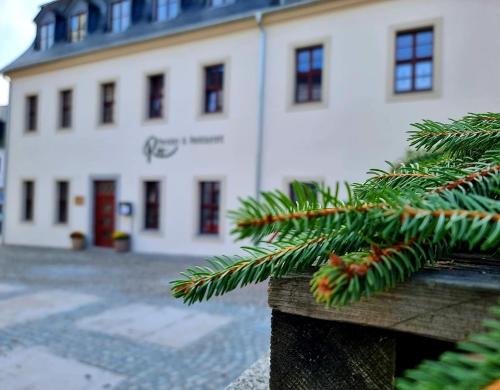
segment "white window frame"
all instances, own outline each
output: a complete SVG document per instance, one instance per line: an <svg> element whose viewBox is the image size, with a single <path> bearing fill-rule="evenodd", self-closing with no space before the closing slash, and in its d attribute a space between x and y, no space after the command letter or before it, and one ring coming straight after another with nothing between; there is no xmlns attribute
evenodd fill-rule
<svg viewBox="0 0 500 390"><path fill-rule="evenodd" d="M386 101L391 102L420 100L423 99L433 99L440 98L442 94L442 42L443 18L434 18L396 25L389 27L387 42L388 48L388 60L386 82ZM433 27L433 89L424 91L416 91L404 93L396 93L394 84L395 80L396 52L396 37L398 33L408 30L413 30L427 27Z"/></svg>
<svg viewBox="0 0 500 390"><path fill-rule="evenodd" d="M110 3L110 29L112 33L118 33L126 31L130 27L131 23L132 13L132 5L130 0L117 0ZM114 13L114 9L118 6L120 15L115 19ZM128 9L128 15L124 16L124 9L125 5ZM118 20L118 27L119 28L115 29L115 20Z"/></svg>
<svg viewBox="0 0 500 390"><path fill-rule="evenodd" d="M162 22L174 19L180 14L180 0L154 0L154 20L158 22ZM160 7L166 7L166 13L165 18L160 18ZM171 12L172 8L175 4L175 11Z"/></svg>
<svg viewBox="0 0 500 390"><path fill-rule="evenodd" d="M44 23L40 28L40 50L44 51L49 49L54 45L55 41L55 22L47 22L49 23Z"/></svg>

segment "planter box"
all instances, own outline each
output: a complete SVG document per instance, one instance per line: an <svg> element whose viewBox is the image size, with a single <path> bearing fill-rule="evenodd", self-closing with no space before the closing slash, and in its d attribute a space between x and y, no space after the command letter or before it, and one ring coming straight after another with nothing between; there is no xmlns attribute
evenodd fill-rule
<svg viewBox="0 0 500 390"><path fill-rule="evenodd" d="M71 241L72 249L75 251L83 251L86 247L86 242L85 238L73 238L75 239L71 239Z"/></svg>
<svg viewBox="0 0 500 390"><path fill-rule="evenodd" d="M458 255L436 267L426 269L418 274L410 281L388 292L378 294L349 307L328 309L316 303L309 292L310 273L271 280L269 291L269 304L272 309L271 364L270 389L334 389L351 390L392 389L394 377L406 369L414 367L423 359L437 357L444 351L452 348L453 343L465 339L470 333L480 331L482 320L487 316L489 308L498 302L500 295L500 262L491 258L465 255Z"/></svg>
<svg viewBox="0 0 500 390"><path fill-rule="evenodd" d="M113 243L115 251L119 253L125 253L130 251L130 239L125 239L127 240L115 240Z"/></svg>

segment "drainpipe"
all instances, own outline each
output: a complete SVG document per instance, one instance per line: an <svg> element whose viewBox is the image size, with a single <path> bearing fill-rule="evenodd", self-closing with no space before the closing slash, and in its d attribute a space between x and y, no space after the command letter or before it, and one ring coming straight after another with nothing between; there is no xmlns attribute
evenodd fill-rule
<svg viewBox="0 0 500 390"><path fill-rule="evenodd" d="M263 161L263 146L264 124L265 96L266 62L266 50L267 40L266 31L263 25L263 16L262 12L256 12L255 17L259 30L259 64L258 87L258 102L257 125L257 140L256 163L256 199L259 200L262 189Z"/></svg>
<svg viewBox="0 0 500 390"><path fill-rule="evenodd" d="M11 124L12 97L12 80L6 76L4 77L9 83L8 105L6 119L6 124L4 136L4 185L3 189L4 193L4 200L2 214L2 223L1 240L1 244L4 245L5 243L6 230L7 192L9 157L10 134Z"/></svg>

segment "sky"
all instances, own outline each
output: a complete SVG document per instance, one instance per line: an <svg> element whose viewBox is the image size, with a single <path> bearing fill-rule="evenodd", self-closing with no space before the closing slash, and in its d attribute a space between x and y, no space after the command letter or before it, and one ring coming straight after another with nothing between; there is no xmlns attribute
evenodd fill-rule
<svg viewBox="0 0 500 390"><path fill-rule="evenodd" d="M35 27L32 21L38 12L40 5L49 2L49 0L0 0L0 69L8 64L27 49L33 41L35 34ZM8 84L3 77L0 76L0 106L8 103Z"/></svg>

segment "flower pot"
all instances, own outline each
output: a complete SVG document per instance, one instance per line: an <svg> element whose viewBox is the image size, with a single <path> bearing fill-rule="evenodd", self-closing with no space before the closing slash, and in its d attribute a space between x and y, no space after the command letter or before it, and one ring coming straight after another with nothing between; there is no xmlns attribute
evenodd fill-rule
<svg viewBox="0 0 500 390"><path fill-rule="evenodd" d="M72 249L75 251L80 251L84 250L86 245L85 238L73 238L71 239Z"/></svg>
<svg viewBox="0 0 500 390"><path fill-rule="evenodd" d="M114 248L116 252L121 253L125 253L130 251L130 240L128 239L123 239L119 240L115 240L114 243Z"/></svg>

